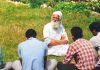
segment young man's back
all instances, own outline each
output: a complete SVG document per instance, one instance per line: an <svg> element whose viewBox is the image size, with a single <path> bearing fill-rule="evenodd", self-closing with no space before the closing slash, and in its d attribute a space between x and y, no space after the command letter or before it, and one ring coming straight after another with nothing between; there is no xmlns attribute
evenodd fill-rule
<svg viewBox="0 0 100 70"><path fill-rule="evenodd" d="M22 63L22 70L44 70L44 57L46 56L47 50L47 45L44 43L40 41L34 37L31 36L34 36L33 32L35 31L31 30L28 30L26 34L28 35L26 36L30 35L29 36L28 38L27 36L27 40L23 42L18 45L18 52L20 59L21 57Z"/></svg>
<svg viewBox="0 0 100 70"><path fill-rule="evenodd" d="M66 57L64 63L66 63L68 59L69 61L71 58L68 56L75 55L73 54L77 53L76 64L75 65L78 69L83 70L91 70L95 67L96 59L96 54L94 49L91 43L88 41L84 39L78 39L73 43L72 43L69 49L69 51L67 57L67 59ZM70 58L68 58L68 57L69 57Z"/></svg>

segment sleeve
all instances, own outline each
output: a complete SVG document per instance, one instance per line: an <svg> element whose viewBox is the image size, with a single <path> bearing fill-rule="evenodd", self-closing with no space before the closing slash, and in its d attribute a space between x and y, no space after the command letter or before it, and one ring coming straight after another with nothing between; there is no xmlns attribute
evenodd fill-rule
<svg viewBox="0 0 100 70"><path fill-rule="evenodd" d="M62 34L63 35L67 38L65 39L68 40L68 36L66 32L64 27L62 25L62 31L63 29Z"/></svg>
<svg viewBox="0 0 100 70"><path fill-rule="evenodd" d="M51 40L49 36L49 27L46 25L45 24L43 31L44 42L47 44L48 44L52 41Z"/></svg>
<svg viewBox="0 0 100 70"><path fill-rule="evenodd" d="M21 48L19 44L18 46L18 54L21 59Z"/></svg>
<svg viewBox="0 0 100 70"><path fill-rule="evenodd" d="M63 64L65 64L69 63L72 59L74 54L75 54L74 47L72 46L70 46L67 53L65 58L63 62Z"/></svg>

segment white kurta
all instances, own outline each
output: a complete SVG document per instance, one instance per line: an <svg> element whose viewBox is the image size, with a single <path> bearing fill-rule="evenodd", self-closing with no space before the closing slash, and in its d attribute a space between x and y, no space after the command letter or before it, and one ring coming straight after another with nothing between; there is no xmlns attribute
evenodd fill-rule
<svg viewBox="0 0 100 70"><path fill-rule="evenodd" d="M66 33L64 28L62 24L60 26L57 30L54 30L52 26L52 23L49 23L45 25L43 31L43 35L45 40L44 40L48 45L50 43L52 39L56 40L60 40L62 35L63 35L67 38L65 39L68 40L67 33ZM62 56L65 56L68 49L69 45L65 45L67 44L63 45L51 46L51 48L48 48L48 55Z"/></svg>

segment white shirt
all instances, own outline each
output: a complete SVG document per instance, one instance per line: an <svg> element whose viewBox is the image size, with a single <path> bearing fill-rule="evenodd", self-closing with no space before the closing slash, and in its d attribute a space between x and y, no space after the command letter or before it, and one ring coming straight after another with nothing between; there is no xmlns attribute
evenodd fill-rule
<svg viewBox="0 0 100 70"><path fill-rule="evenodd" d="M94 47L95 47L99 46L100 49L100 32L99 31L97 35L92 37L90 40L92 43Z"/></svg>
<svg viewBox="0 0 100 70"><path fill-rule="evenodd" d="M99 48L98 53L100 56L100 33L99 31L97 35L92 37L90 40L94 47L98 47ZM97 67L100 63L100 57L98 62L97 63Z"/></svg>
<svg viewBox="0 0 100 70"><path fill-rule="evenodd" d="M43 33L43 35L45 40L44 40L48 45L50 43L52 39L56 40L60 40L62 35L63 35L67 38L65 39L68 40L67 33L66 33L64 28L62 24L60 26L57 30L54 30L51 22L47 24L44 26ZM66 45L61 45L51 46L51 48L48 48L48 55L62 56L65 56L69 46L67 43L67 45L65 44Z"/></svg>
<svg viewBox="0 0 100 70"><path fill-rule="evenodd" d="M58 40L60 40L62 35L64 35L66 38L67 41L68 39L67 33L66 33L64 28L62 24L60 26L57 30L54 30L51 22L49 23L44 26L43 33L44 38L46 43L49 44L51 41L51 39Z"/></svg>

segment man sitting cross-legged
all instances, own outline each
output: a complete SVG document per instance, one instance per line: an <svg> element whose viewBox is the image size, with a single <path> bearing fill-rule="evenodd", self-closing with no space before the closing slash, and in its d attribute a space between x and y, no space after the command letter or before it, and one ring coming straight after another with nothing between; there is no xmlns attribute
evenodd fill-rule
<svg viewBox="0 0 100 70"><path fill-rule="evenodd" d="M82 38L83 37L83 33L81 28L79 27L73 27L71 30L72 37L74 41L70 46L67 53L65 58L63 62L62 64L62 62L58 62L58 66L57 64L58 70L93 70L95 66L96 62L96 57L97 59L96 54L96 53L94 49L92 44L90 44L92 43L87 40ZM70 63L73 58L74 58L75 62L76 63L72 64Z"/></svg>

